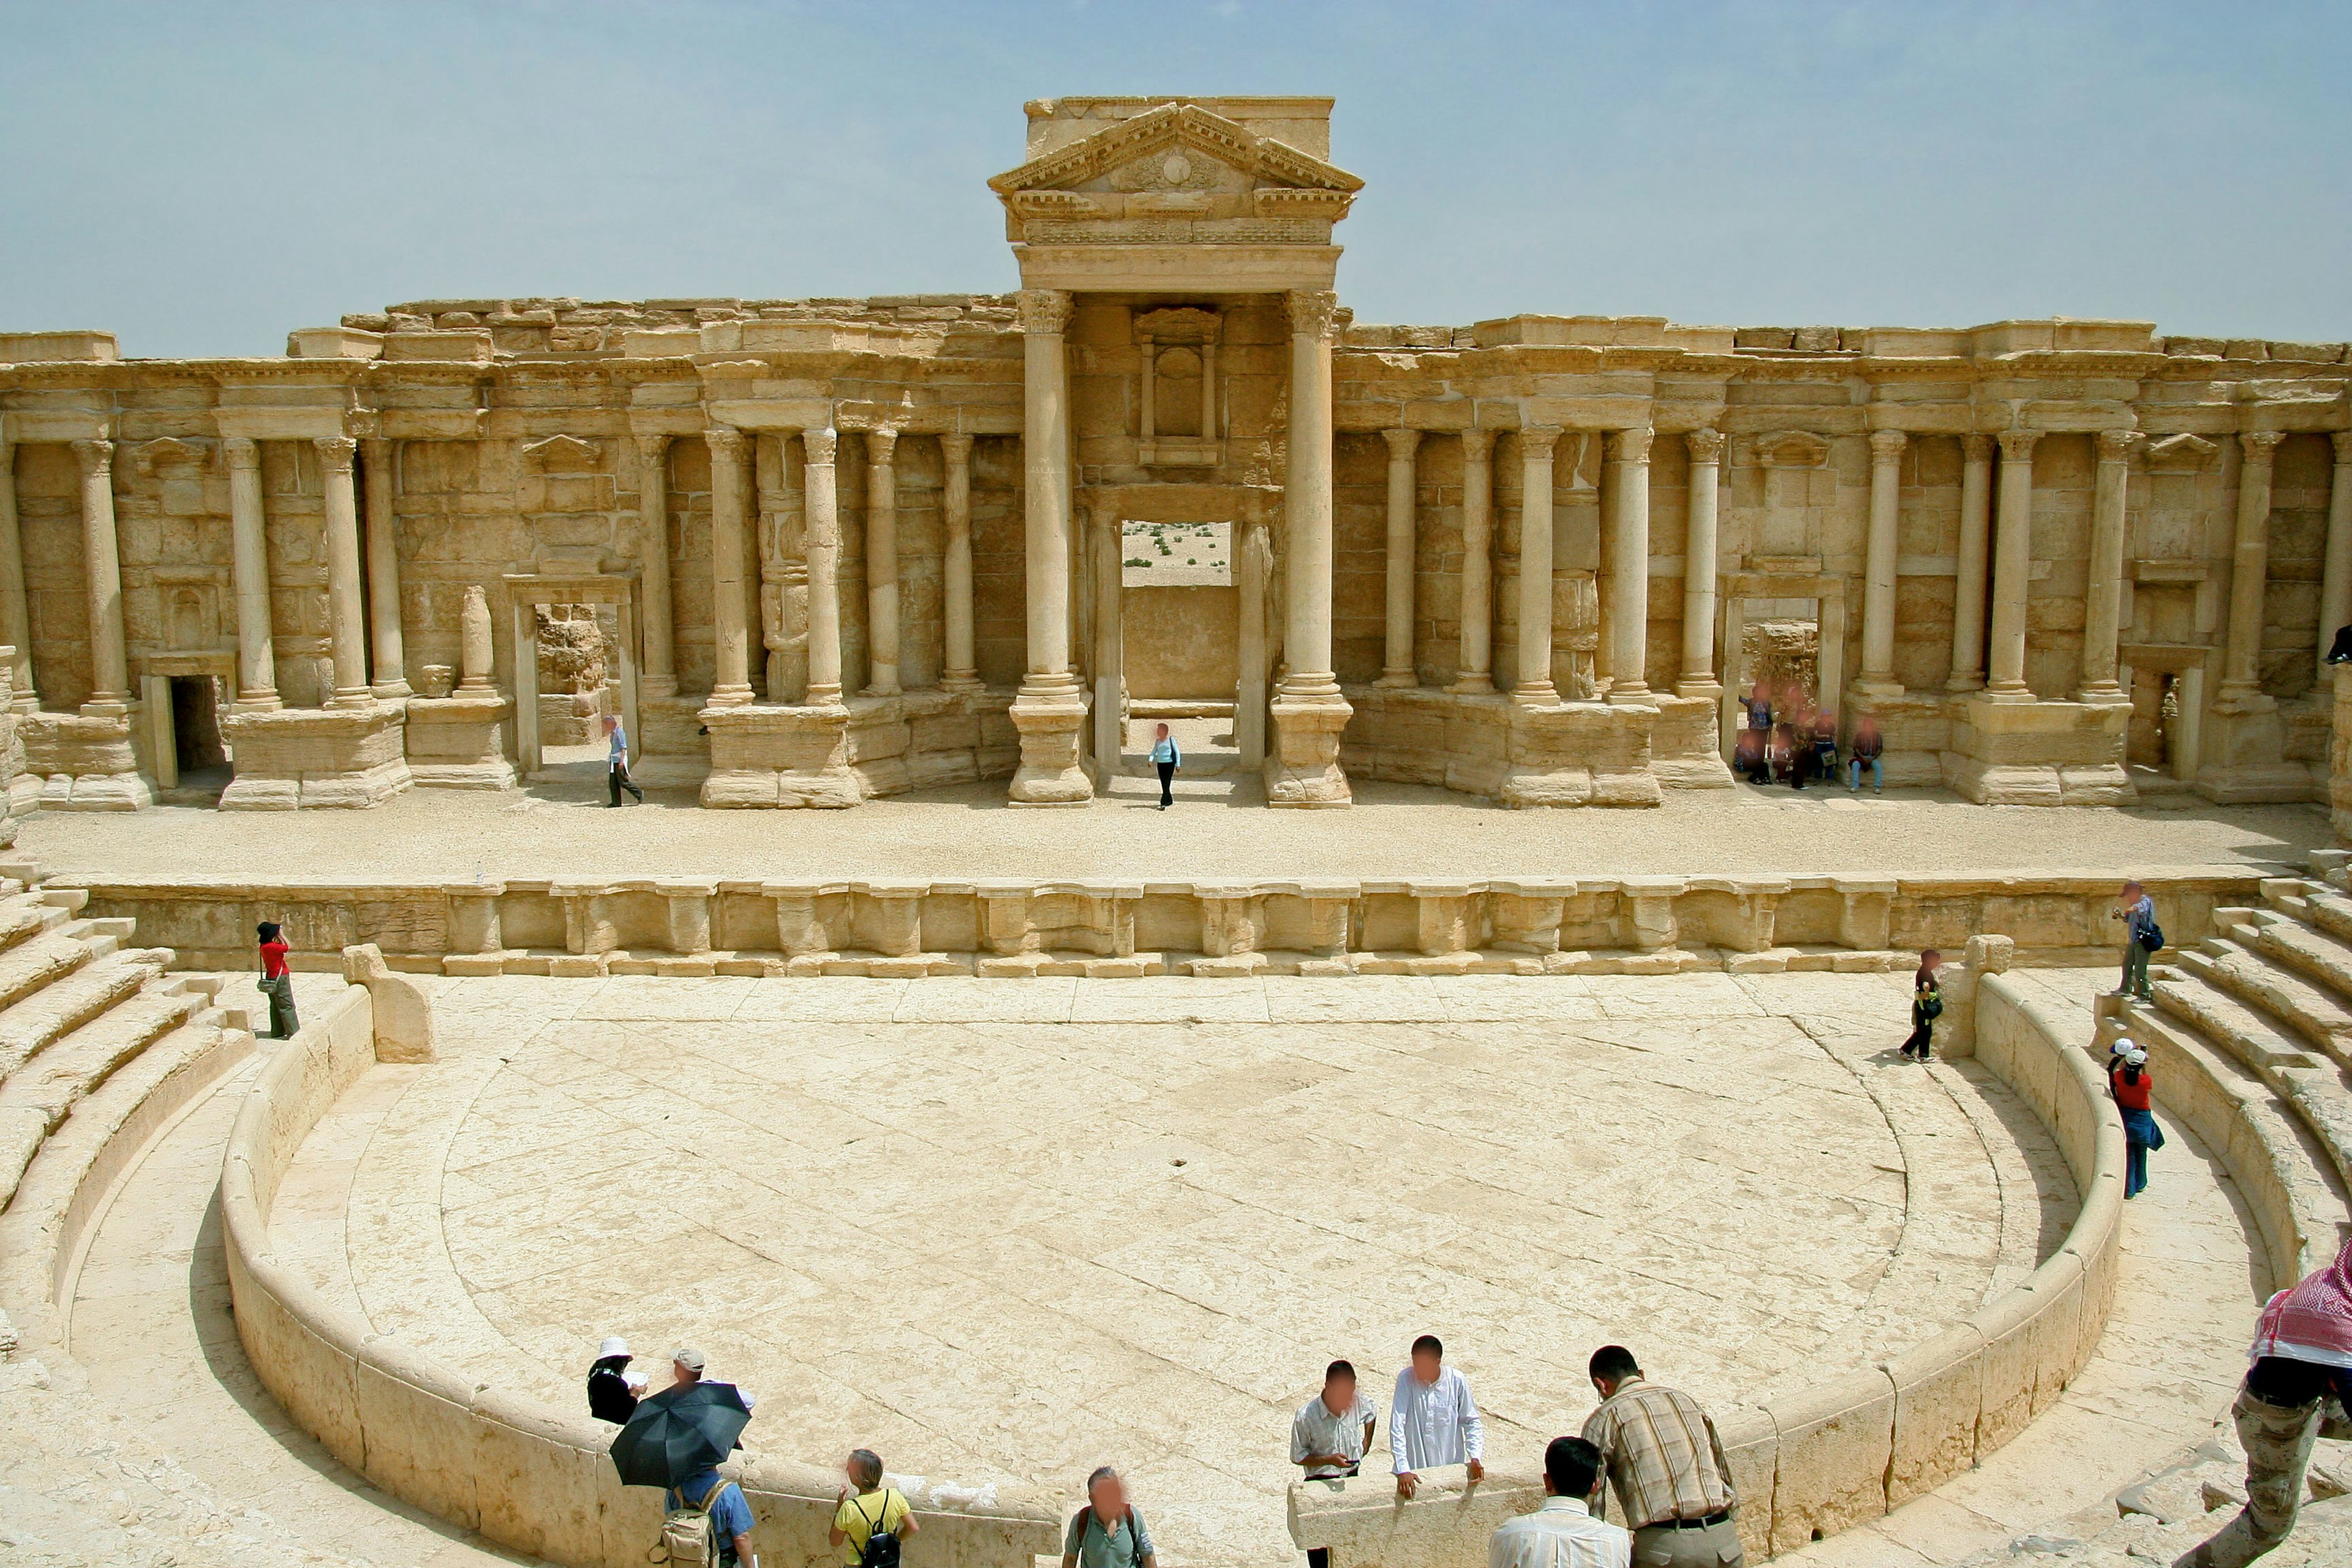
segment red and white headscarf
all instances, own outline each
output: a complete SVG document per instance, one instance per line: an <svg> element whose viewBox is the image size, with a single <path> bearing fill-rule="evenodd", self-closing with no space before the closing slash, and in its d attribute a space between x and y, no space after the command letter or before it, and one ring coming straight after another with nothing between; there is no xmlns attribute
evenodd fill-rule
<svg viewBox="0 0 2352 1568"><path fill-rule="evenodd" d="M2313 1272L2294 1287L2273 1296L2262 1313L2250 1355L2254 1359L2273 1356L2338 1367L2352 1367L2352 1241L2347 1241L2334 1263Z"/></svg>

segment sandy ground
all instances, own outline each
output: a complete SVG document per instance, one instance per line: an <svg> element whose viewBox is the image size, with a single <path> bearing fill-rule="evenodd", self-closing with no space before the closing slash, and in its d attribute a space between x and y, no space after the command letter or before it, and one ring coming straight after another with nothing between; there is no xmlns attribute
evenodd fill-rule
<svg viewBox="0 0 2352 1568"><path fill-rule="evenodd" d="M2324 810L2305 805L2180 811L1971 805L1942 791L1894 791L1884 796L1752 787L1671 794L1658 810L1508 811L1432 787L1360 783L1355 807L1342 811L1266 810L1255 781L1180 776L1174 809L1160 812L1154 781L1116 779L1111 795L1080 808L1008 807L1001 781L870 801L854 811L703 811L692 789L649 790L647 805L607 812L597 763L569 763L516 795L417 789L366 812L231 813L176 805L122 815L36 813L17 840L54 875L373 878L405 881L488 876L950 877L1344 878L1757 872L1912 874L2288 862L2333 841Z"/></svg>

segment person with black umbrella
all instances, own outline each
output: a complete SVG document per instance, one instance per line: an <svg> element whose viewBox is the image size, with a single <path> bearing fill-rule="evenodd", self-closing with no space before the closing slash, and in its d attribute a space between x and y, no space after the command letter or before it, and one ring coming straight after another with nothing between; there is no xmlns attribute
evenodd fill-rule
<svg viewBox="0 0 2352 1568"><path fill-rule="evenodd" d="M735 1385L704 1381L705 1358L700 1351L683 1346L673 1352L674 1384L640 1402L609 1451L624 1485L664 1486L668 1514L663 1524L663 1543L672 1563L693 1562L697 1540L706 1544L706 1559L726 1568L759 1568L750 1540L755 1520L739 1485L721 1477L717 1468L732 1452L750 1416L750 1408Z"/></svg>

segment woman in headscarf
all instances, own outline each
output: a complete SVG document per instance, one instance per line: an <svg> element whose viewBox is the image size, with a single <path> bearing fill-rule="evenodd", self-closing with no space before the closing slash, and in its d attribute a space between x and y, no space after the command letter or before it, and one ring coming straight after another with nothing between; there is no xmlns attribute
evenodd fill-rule
<svg viewBox="0 0 2352 1568"><path fill-rule="evenodd" d="M2352 1241L2347 1241L2334 1262L2272 1298L2262 1313L2250 1354L2252 1364L2232 1411L2236 1427L2247 1456L2246 1504L2223 1530L2180 1560L2193 1568L2240 1568L2284 1542L2294 1528L2315 1438L2352 1436L2345 1414L2352 1409Z"/></svg>
<svg viewBox="0 0 2352 1568"><path fill-rule="evenodd" d="M2148 1152L2164 1147L2164 1136L2152 1113L2152 1079L2147 1069L2147 1053L2126 1037L2116 1040L2109 1067L2111 1094L2121 1113L2127 1152L2125 1198L2134 1198L2147 1186L2147 1163Z"/></svg>
<svg viewBox="0 0 2352 1568"><path fill-rule="evenodd" d="M1919 965L1915 974L1915 990L1911 1010L1913 1030L1901 1050L1906 1058L1924 1062L1932 1060L1932 1037L1934 1023L1943 1010L1938 974L1940 956L1937 949L1923 950Z"/></svg>
<svg viewBox="0 0 2352 1568"><path fill-rule="evenodd" d="M257 927L259 958L263 973L257 985L268 998L270 1029L262 1037L291 1039L299 1028L289 973L286 960L289 949L278 922L262 921Z"/></svg>

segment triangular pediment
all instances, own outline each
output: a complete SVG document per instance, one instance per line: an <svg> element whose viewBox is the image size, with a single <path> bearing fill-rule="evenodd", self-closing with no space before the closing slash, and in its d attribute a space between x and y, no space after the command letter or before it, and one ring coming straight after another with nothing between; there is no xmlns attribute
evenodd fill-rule
<svg viewBox="0 0 2352 1568"><path fill-rule="evenodd" d="M1361 179L1276 140L1253 133L1239 123L1191 103L1171 103L1129 118L992 179L989 185L1010 205L1025 193L1103 188L1188 188L1213 183L1215 171L1232 171L1244 189L1278 188L1330 193L1342 203L1363 186Z"/></svg>

